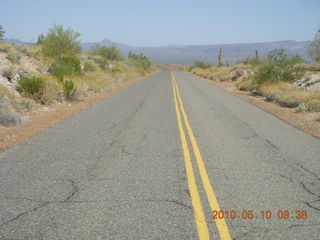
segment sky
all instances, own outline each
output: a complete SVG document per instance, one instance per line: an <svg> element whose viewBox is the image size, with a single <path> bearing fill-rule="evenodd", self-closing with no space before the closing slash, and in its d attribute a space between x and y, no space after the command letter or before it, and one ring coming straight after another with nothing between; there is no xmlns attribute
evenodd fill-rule
<svg viewBox="0 0 320 240"><path fill-rule="evenodd" d="M185 45L218 44L264 42L286 40L294 40L299 41L312 40L317 30L320 26L320 0L0 0L0 23L6 32L5 38L15 38L25 41L36 41L39 34L44 33L55 24L60 24L81 33L81 42L98 42L104 39L108 39L115 42L138 46L161 46L170 44Z"/></svg>

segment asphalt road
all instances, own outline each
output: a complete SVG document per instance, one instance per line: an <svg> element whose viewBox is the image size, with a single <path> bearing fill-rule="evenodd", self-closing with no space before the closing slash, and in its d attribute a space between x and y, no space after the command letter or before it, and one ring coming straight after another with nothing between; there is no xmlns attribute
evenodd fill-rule
<svg viewBox="0 0 320 240"><path fill-rule="evenodd" d="M23 143L0 154L0 239L14 240L61 239L71 240L94 239L249 239L320 239L320 141L265 112L216 87L183 72L162 72L130 86L119 93L30 139ZM218 219L211 218L217 213Z"/></svg>

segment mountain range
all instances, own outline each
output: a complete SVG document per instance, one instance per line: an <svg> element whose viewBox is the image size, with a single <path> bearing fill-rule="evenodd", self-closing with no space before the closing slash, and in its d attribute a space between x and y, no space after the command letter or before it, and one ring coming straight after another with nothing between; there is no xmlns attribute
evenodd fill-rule
<svg viewBox="0 0 320 240"><path fill-rule="evenodd" d="M100 45L111 46L113 45L119 48L123 55L126 56L131 51L138 54L142 53L154 62L165 63L171 63L192 64L197 60L212 64L217 64L218 60L219 49L222 49L224 63L228 63L232 64L239 61L255 55L255 51L258 50L260 55L264 55L275 49L285 49L287 54L291 55L300 54L304 59L309 60L307 54L307 48L310 41L296 41L290 40L273 42L253 43L226 44L206 45L188 45L184 46L180 45L170 45L159 47L139 47L113 42L107 39L100 42L92 43L83 43L81 47L85 50L90 50L90 48L98 44Z"/></svg>
<svg viewBox="0 0 320 240"><path fill-rule="evenodd" d="M255 55L255 51L258 50L260 55L264 55L275 49L284 49L290 55L300 54L304 59L309 60L307 53L307 49L310 41L295 41L291 40L271 42L251 43L224 44L206 45L172 45L152 47L140 47L123 44L115 42L106 39L99 42L85 42L81 44L83 50L89 51L95 45L115 46L120 49L121 53L126 57L130 51L138 54L142 53L154 62L170 64L168 63L192 64L196 61L201 61L212 64L217 64L219 49L222 48L223 58L223 62L231 64ZM25 43L17 39L4 39L8 42L11 42L17 44L32 44L30 43Z"/></svg>

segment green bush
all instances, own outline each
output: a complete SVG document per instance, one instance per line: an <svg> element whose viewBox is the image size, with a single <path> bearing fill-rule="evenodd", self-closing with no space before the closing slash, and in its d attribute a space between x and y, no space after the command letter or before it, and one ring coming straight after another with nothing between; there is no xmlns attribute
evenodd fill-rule
<svg viewBox="0 0 320 240"><path fill-rule="evenodd" d="M29 96L37 100L39 100L41 97L43 93L43 91L45 87L45 83L43 79L39 77L24 77L19 80L17 86L17 91L21 93L22 94Z"/></svg>
<svg viewBox="0 0 320 240"><path fill-rule="evenodd" d="M65 75L81 75L81 70L80 61L77 57L73 56L66 56L58 58L52 63L52 64L49 69L49 72L53 75L57 77L58 77L58 79L62 81Z"/></svg>
<svg viewBox="0 0 320 240"><path fill-rule="evenodd" d="M48 34L43 38L41 42L43 46L42 50L44 55L49 57L58 58L62 56L73 56L78 54L81 50L80 42L78 39L80 36L80 34L76 32L69 28L70 29L66 29L61 25L54 25L53 27L48 30Z"/></svg>
<svg viewBox="0 0 320 240"><path fill-rule="evenodd" d="M74 95L76 91L76 88L74 82L71 80L67 80L63 82L63 89L64 95L66 99L72 99L72 98Z"/></svg>
<svg viewBox="0 0 320 240"><path fill-rule="evenodd" d="M142 54L138 55L133 53L134 52L129 52L128 57L131 62L132 60L132 62L135 67L143 69L145 71L149 71L151 68L151 63L149 59L145 56Z"/></svg>
<svg viewBox="0 0 320 240"><path fill-rule="evenodd" d="M302 68L296 65L296 64L300 62L301 58L296 57L291 57L285 54L284 50L274 50L265 57L262 60L253 76L253 79L256 84L259 85L265 82L270 82L285 81L292 82L299 79L303 76L304 72Z"/></svg>
<svg viewBox="0 0 320 240"><path fill-rule="evenodd" d="M195 61L194 64L195 69L196 68L200 68L205 69L210 67L210 64L207 64L201 61Z"/></svg>
<svg viewBox="0 0 320 240"><path fill-rule="evenodd" d="M11 52L7 54L6 58L8 59L13 63L19 64L21 57L22 56L18 53L14 52Z"/></svg>
<svg viewBox="0 0 320 240"><path fill-rule="evenodd" d="M84 69L82 69L86 72L89 71L93 72L97 69L95 64L91 62L87 61L85 61L84 64Z"/></svg>
<svg viewBox="0 0 320 240"><path fill-rule="evenodd" d="M111 47L105 46L100 46L98 45L92 49L92 53L98 55L99 55L103 58L107 60L114 61L119 61L123 59L123 58L119 49L115 46L109 46Z"/></svg>

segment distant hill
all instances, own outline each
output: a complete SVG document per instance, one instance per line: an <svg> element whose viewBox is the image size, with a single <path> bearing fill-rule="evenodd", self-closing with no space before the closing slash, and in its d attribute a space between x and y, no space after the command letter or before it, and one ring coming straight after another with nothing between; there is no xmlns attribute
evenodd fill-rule
<svg viewBox="0 0 320 240"><path fill-rule="evenodd" d="M6 39L2 39L6 42L11 43L17 45L31 45L35 43L25 42L24 42L18 39L14 38L4 38Z"/></svg>
<svg viewBox="0 0 320 240"><path fill-rule="evenodd" d="M83 43L81 47L85 50L89 50L93 46L97 45L97 44L109 46L114 45L119 48L124 56L127 56L128 52L132 51L136 53L142 53L148 57L154 62L165 63L171 63L192 64L197 60L213 64L217 64L217 59L219 48L222 48L223 56L223 60L226 64L227 60L231 64L241 60L255 55L255 50L258 50L261 55L264 55L272 50L281 48L285 49L288 54L292 55L299 54L308 61L308 58L306 52L308 41L291 41L293 40L272 42L256 43L225 44L209 45L192 45L186 46L174 45L170 45L159 47L138 47L117 43L106 39L100 42L92 43Z"/></svg>
<svg viewBox="0 0 320 240"><path fill-rule="evenodd" d="M189 45L185 46L179 45L171 45L156 47L138 47L114 42L106 39L100 42L82 43L82 50L89 50L94 46L98 44L103 45L110 46L114 45L117 46L125 57L128 55L129 51L139 54L141 53L145 55L154 62L162 63L166 64L170 63L181 64L192 64L197 60L213 64L217 64L219 48L222 48L224 64L228 61L231 64L255 55L255 50L258 50L261 55L263 55L277 48L279 49L284 48L289 55L300 54L304 59L309 60L306 52L309 41L292 41L292 40L272 42L256 43L223 44L209 45ZM21 40L12 38L8 39L4 39L4 41L18 45L30 45L35 43L19 41Z"/></svg>

